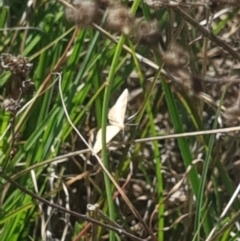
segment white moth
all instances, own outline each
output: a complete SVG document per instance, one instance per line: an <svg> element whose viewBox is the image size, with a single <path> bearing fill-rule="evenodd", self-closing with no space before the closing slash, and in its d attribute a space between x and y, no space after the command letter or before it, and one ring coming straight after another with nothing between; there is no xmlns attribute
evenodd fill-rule
<svg viewBox="0 0 240 241"><path fill-rule="evenodd" d="M125 89L118 99L113 107L109 110L108 115L108 119L110 124L112 124L106 127L106 144L110 142L120 131L124 129L124 122L127 104L128 100L128 96L129 94L128 89ZM95 143L93 147L93 152L98 153L102 148L102 129L100 129L97 134Z"/></svg>

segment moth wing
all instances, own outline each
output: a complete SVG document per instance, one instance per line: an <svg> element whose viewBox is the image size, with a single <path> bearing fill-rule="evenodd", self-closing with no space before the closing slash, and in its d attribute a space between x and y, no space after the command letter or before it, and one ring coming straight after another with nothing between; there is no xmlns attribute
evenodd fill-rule
<svg viewBox="0 0 240 241"><path fill-rule="evenodd" d="M129 93L128 89L125 89L119 97L116 102L114 106L109 110L108 115L108 119L110 124L112 125L121 127L122 130L124 127L124 122L126 110L128 99Z"/></svg>
<svg viewBox="0 0 240 241"><path fill-rule="evenodd" d="M106 129L106 144L108 143L120 132L121 128L119 126L115 126L111 125L112 126L107 126ZM99 153L97 152L101 151L102 147L102 129L100 129L97 134L96 136L96 140L93 147L93 152L95 153Z"/></svg>

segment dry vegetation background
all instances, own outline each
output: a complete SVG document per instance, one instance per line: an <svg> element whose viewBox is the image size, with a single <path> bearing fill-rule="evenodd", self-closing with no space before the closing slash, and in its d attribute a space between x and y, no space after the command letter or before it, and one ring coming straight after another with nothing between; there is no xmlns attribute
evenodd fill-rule
<svg viewBox="0 0 240 241"><path fill-rule="evenodd" d="M240 168L239 134L240 108L240 50L239 24L240 20L240 0L201 0L195 1L175 0L116 1L112 0L34 1L0 0L0 94L2 106L1 110L0 165L0 240L62 240L121 240L198 241L203 240L240 241L240 202L239 198ZM104 133L99 140L103 144L100 152L94 153L92 149L99 129ZM117 125L123 123L109 141L109 125ZM128 98L118 102L118 97L127 89L129 93ZM109 109L115 105L113 117L109 118Z"/></svg>

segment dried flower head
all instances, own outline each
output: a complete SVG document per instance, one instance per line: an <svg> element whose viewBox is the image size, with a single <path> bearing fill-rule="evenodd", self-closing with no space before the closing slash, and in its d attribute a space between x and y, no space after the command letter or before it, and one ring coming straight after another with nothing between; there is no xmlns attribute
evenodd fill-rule
<svg viewBox="0 0 240 241"><path fill-rule="evenodd" d="M201 91L202 89L202 87L200 79L192 76L188 70L186 69L180 68L182 69L177 69L171 76L173 86L175 89L175 90L186 93L189 95L192 95Z"/></svg>
<svg viewBox="0 0 240 241"><path fill-rule="evenodd" d="M11 112L14 116L17 112L21 107L21 106L18 100L15 100L11 98L12 99L5 99L2 104L2 108L6 111Z"/></svg>
<svg viewBox="0 0 240 241"><path fill-rule="evenodd" d="M175 44L174 44L165 52L162 59L164 62L166 66L174 67L179 68L186 67L189 61L189 57L186 51L185 51L179 46Z"/></svg>
<svg viewBox="0 0 240 241"><path fill-rule="evenodd" d="M75 9L71 8L66 8L65 13L66 19L70 22L76 24L81 27L86 27L90 25L90 24L94 22L94 19L97 13L98 9L97 3L95 1L87 0L74 0L72 3L72 4Z"/></svg>
<svg viewBox="0 0 240 241"><path fill-rule="evenodd" d="M131 32L133 25L133 17L130 12L128 8L118 4L116 4L111 6L106 10L108 11L107 16L107 20L106 22L109 29L119 33L121 33L125 35L129 35Z"/></svg>
<svg viewBox="0 0 240 241"><path fill-rule="evenodd" d="M135 22L134 27L134 34L139 43L152 47L157 45L162 37L161 36L159 26L157 20L154 20L149 22L145 20L141 19L137 19Z"/></svg>
<svg viewBox="0 0 240 241"><path fill-rule="evenodd" d="M3 69L11 71L13 74L22 76L26 76L32 67L32 66L31 62L30 64L28 58L20 56L15 57L15 56L8 54L3 54L1 55L0 56L0 64Z"/></svg>
<svg viewBox="0 0 240 241"><path fill-rule="evenodd" d="M174 74L174 79L178 89L180 89L186 91L191 95L192 95L192 83L190 73L186 70L178 69Z"/></svg>
<svg viewBox="0 0 240 241"><path fill-rule="evenodd" d="M35 86L33 82L32 83L31 79L23 81L22 80L22 84L21 88L23 95L28 95L26 96L31 95L32 95L35 90Z"/></svg>

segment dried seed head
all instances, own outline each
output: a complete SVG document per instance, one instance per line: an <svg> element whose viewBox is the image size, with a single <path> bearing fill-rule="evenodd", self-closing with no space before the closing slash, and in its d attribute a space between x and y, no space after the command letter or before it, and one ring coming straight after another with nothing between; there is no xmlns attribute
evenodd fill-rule
<svg viewBox="0 0 240 241"><path fill-rule="evenodd" d="M5 99L2 104L2 108L6 111L7 111L13 114L14 116L17 112L21 107L20 103L18 102L20 101L15 100L11 98L12 99Z"/></svg>
<svg viewBox="0 0 240 241"><path fill-rule="evenodd" d="M32 66L31 62L30 64L28 58L20 56L15 57L15 56L8 54L4 54L0 55L0 64L3 69L11 71L13 74L23 76L23 77L26 76L32 67Z"/></svg>
<svg viewBox="0 0 240 241"><path fill-rule="evenodd" d="M71 23L77 24L78 26L82 27L86 27L93 23L94 19L97 14L98 9L97 4L95 1L87 0L74 0L72 3L75 9L70 8L66 8L65 13L66 19Z"/></svg>
<svg viewBox="0 0 240 241"><path fill-rule="evenodd" d="M32 95L35 90L35 86L33 82L32 83L31 79L23 81L22 80L22 84L21 88L23 95L30 96L28 95Z"/></svg>
<svg viewBox="0 0 240 241"><path fill-rule="evenodd" d="M195 93L197 93L202 90L201 82L200 79L192 76L187 69L181 69L178 69L173 73L172 77L173 82L172 83L174 88L178 91L186 93L191 96Z"/></svg>
<svg viewBox="0 0 240 241"><path fill-rule="evenodd" d="M107 20L106 22L109 29L114 31L125 35L129 35L131 32L133 25L133 17L129 11L129 9L121 5L117 4L111 6L106 10L108 11L107 16Z"/></svg>
<svg viewBox="0 0 240 241"><path fill-rule="evenodd" d="M179 88L184 90L190 93L191 96L192 94L192 84L191 77L188 71L179 69L180 70L178 70L174 73L174 77L177 84Z"/></svg>
<svg viewBox="0 0 240 241"><path fill-rule="evenodd" d="M149 22L145 20L140 19L142 20L137 19L135 22L134 27L134 34L139 43L145 45L152 47L152 46L156 46L159 42L161 38L161 36L159 26L157 20L154 20Z"/></svg>
<svg viewBox="0 0 240 241"><path fill-rule="evenodd" d="M183 50L180 46L176 45L172 45L164 54L162 59L164 62L166 66L179 68L186 67L189 61L189 57L186 51Z"/></svg>

